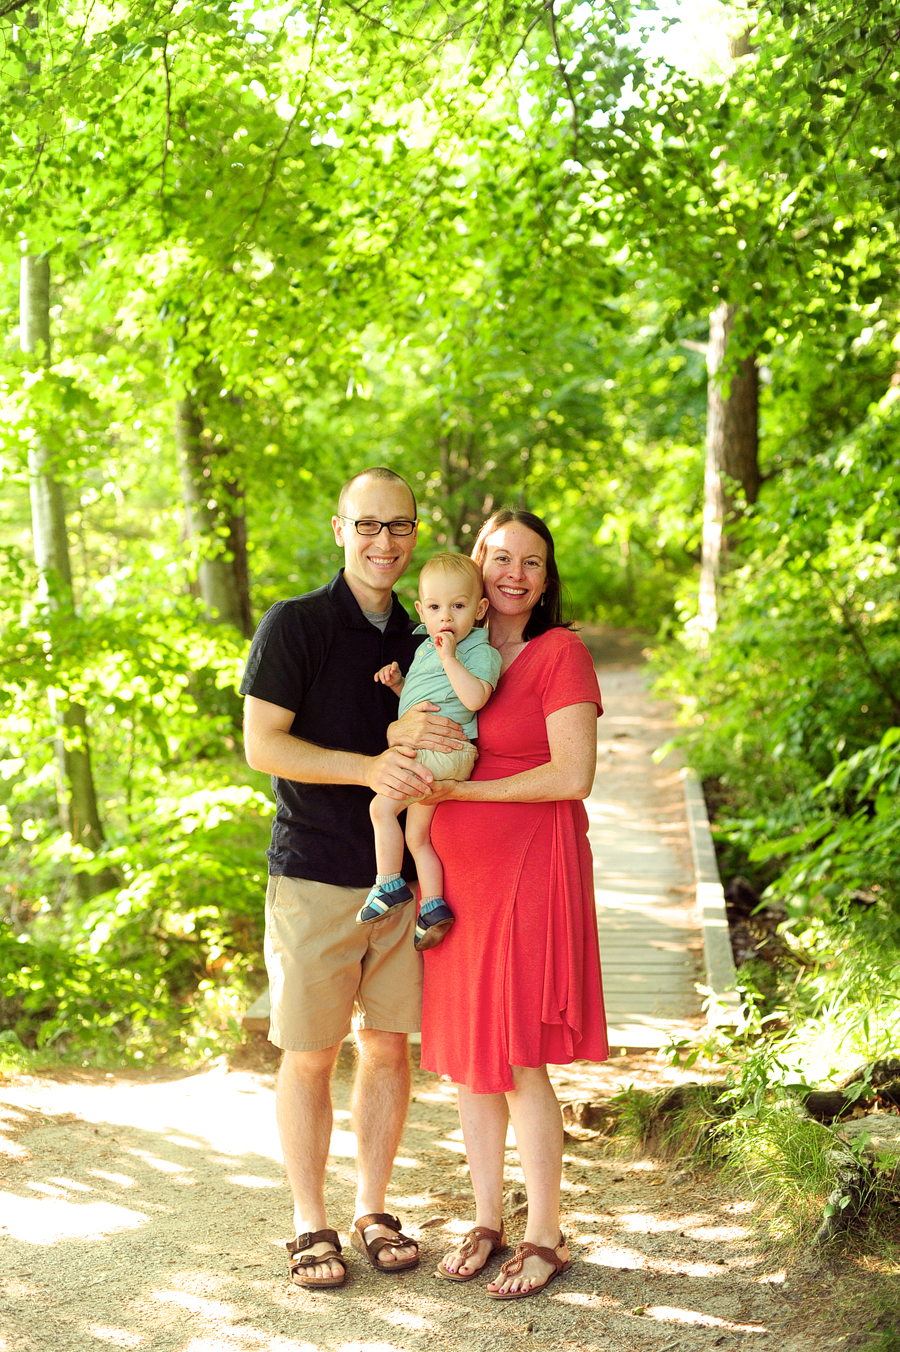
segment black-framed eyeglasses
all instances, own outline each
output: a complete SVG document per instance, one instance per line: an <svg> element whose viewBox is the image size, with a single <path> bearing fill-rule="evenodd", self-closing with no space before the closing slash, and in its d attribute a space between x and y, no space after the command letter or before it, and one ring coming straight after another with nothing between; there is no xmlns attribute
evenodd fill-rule
<svg viewBox="0 0 900 1352"><path fill-rule="evenodd" d="M417 523L416 519L412 520L400 519L388 522L383 522L370 519L357 520L340 515L340 519L354 525L357 533L363 536L377 536L385 527L392 536L407 536L413 533Z"/></svg>

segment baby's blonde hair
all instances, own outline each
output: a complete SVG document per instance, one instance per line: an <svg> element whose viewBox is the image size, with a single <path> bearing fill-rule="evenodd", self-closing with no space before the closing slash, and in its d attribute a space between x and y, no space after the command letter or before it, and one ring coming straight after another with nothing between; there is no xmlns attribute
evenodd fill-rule
<svg viewBox="0 0 900 1352"><path fill-rule="evenodd" d="M477 592L479 599L483 593L483 582L481 568L471 557L460 553L446 551L433 555L424 563L419 576L419 590L421 595L422 583L428 573L439 570L467 578Z"/></svg>

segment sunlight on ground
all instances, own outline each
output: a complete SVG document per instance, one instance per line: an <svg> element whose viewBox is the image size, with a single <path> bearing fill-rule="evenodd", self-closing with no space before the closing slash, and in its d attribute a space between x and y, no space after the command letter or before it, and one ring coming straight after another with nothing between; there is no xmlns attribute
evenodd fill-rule
<svg viewBox="0 0 900 1352"><path fill-rule="evenodd" d="M330 1154L335 1157L344 1158L356 1158L357 1150L357 1140L354 1132L335 1128L332 1133L331 1139Z"/></svg>
<svg viewBox="0 0 900 1352"><path fill-rule="evenodd" d="M235 1347L239 1345L237 1338L242 1343L248 1338L264 1346L267 1352L322 1352L319 1345L307 1342L302 1342L246 1327L242 1327L239 1331L233 1331L230 1338L217 1337L191 1339L184 1347L183 1352L234 1352Z"/></svg>
<svg viewBox="0 0 900 1352"><path fill-rule="evenodd" d="M41 1106L32 1103L28 1083L3 1089L0 1121L22 1122L21 1112L69 1113L92 1125L124 1126L158 1134L176 1147L208 1150L234 1157L250 1153L269 1157L280 1165L281 1154L275 1122L273 1090L245 1072L217 1068L176 1079L133 1084L128 1094L121 1094L121 1081L106 1083L41 1082ZM188 1166L170 1165L158 1155L146 1159L152 1168L184 1171ZM9 1153L21 1153L14 1145Z"/></svg>
<svg viewBox="0 0 900 1352"><path fill-rule="evenodd" d="M282 1186L280 1180L250 1175L234 1175L227 1178L228 1182L239 1186L258 1189L278 1187Z"/></svg>
<svg viewBox="0 0 900 1352"><path fill-rule="evenodd" d="M112 1327L92 1324L87 1326L87 1331L94 1337L115 1347L126 1348L138 1347L146 1343L146 1337L121 1328Z"/></svg>
<svg viewBox="0 0 900 1352"><path fill-rule="evenodd" d="M215 1320L237 1318L240 1312L235 1306L218 1300L212 1300L197 1296L191 1293L169 1289L150 1291L150 1298L161 1304L175 1305L196 1315Z"/></svg>
<svg viewBox="0 0 900 1352"><path fill-rule="evenodd" d="M87 1170L90 1175L118 1185L124 1188L130 1188L136 1186L135 1180L131 1177L119 1173L91 1168Z"/></svg>
<svg viewBox="0 0 900 1352"><path fill-rule="evenodd" d="M739 1324L713 1316L690 1310L661 1306L647 1307L644 1312L645 1316L663 1321L728 1329L736 1332L747 1333L768 1334L768 1329L762 1325Z"/></svg>
<svg viewBox="0 0 900 1352"><path fill-rule="evenodd" d="M357 1342L336 1344L335 1352L398 1352L397 1345L378 1341L379 1342Z"/></svg>
<svg viewBox="0 0 900 1352"><path fill-rule="evenodd" d="M4 1230L11 1238L33 1244L53 1244L65 1239L81 1238L100 1239L111 1233L140 1227L148 1221L146 1216L107 1202L73 1203L58 1197L22 1198L6 1192L0 1194L0 1213L3 1217Z"/></svg>
<svg viewBox="0 0 900 1352"><path fill-rule="evenodd" d="M136 1156L149 1166L161 1172L175 1174L189 1172L189 1167L162 1159L152 1152L128 1146L122 1146L125 1153Z"/></svg>
<svg viewBox="0 0 900 1352"><path fill-rule="evenodd" d="M442 1331L436 1324L420 1315L415 1315L405 1311L392 1310L388 1312L383 1312L381 1316L385 1321L398 1327L414 1331L427 1332L438 1336Z"/></svg>

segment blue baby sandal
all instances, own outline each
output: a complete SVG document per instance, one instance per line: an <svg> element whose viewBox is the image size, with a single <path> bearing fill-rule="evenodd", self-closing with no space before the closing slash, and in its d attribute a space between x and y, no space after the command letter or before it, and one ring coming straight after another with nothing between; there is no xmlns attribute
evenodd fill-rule
<svg viewBox="0 0 900 1352"><path fill-rule="evenodd" d="M399 878L389 883L376 884L370 892L365 903L358 913L356 919L358 923L369 923L380 919L395 907L411 901L414 894L401 877Z"/></svg>

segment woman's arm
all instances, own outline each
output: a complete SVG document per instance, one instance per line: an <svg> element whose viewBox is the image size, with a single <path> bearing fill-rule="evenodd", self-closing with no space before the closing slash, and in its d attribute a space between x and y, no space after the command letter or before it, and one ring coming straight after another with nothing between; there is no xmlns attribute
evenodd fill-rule
<svg viewBox="0 0 900 1352"><path fill-rule="evenodd" d="M546 720L550 757L547 763L502 779L442 783L439 792L421 800L428 804L444 801L527 802L584 799L591 793L596 766L597 742L597 706L591 702L571 705L550 714Z"/></svg>

